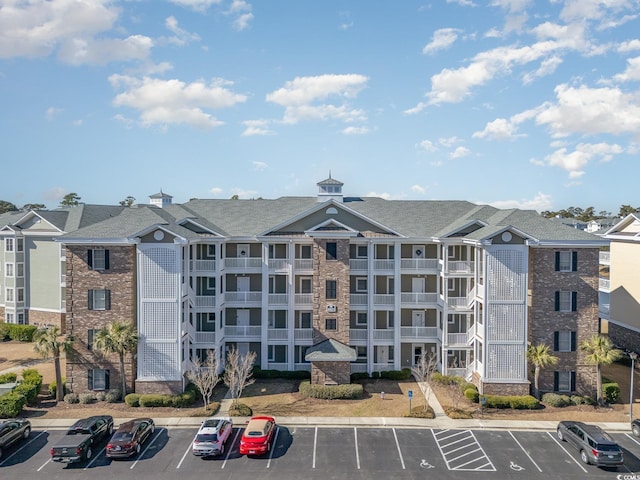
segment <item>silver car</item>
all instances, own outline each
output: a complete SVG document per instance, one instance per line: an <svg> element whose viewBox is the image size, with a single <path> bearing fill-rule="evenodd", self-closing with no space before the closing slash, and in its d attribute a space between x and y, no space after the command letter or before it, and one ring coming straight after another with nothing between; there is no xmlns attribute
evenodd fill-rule
<svg viewBox="0 0 640 480"><path fill-rule="evenodd" d="M609 434L597 426L573 421L562 421L558 424L557 431L557 436L559 440L567 442L578 450L582 461L587 464L593 464L598 466L613 467L619 466L623 464L623 453L621 449Z"/></svg>
<svg viewBox="0 0 640 480"><path fill-rule="evenodd" d="M233 427L231 418L227 417L210 417L203 421L196 436L193 441L192 446L192 451L193 455L202 457L223 455L225 450L225 444L231 434Z"/></svg>

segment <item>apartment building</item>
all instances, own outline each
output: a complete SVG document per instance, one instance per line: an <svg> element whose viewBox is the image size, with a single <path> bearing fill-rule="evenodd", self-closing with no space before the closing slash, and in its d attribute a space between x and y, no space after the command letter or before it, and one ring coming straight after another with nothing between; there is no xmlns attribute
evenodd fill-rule
<svg viewBox="0 0 640 480"><path fill-rule="evenodd" d="M610 248L608 252L601 252L600 257L601 263L607 271L605 276L600 279L600 313L603 333L607 333L615 344L620 348L640 353L640 277L638 273L640 269L640 214L630 214L624 218L604 233L604 238L610 241Z"/></svg>
<svg viewBox="0 0 640 480"><path fill-rule="evenodd" d="M329 384L348 382L349 373L399 369L412 366L423 351L435 356L442 373L461 375L475 382L484 393L529 393L531 372L526 359L527 344L544 342L553 347L561 362L552 370L541 373L541 388L547 391L595 393L595 368L586 365L577 344L598 332L598 251L609 241L543 218L533 211L503 210L462 201L391 201L378 198L343 196L343 183L331 178L319 182L317 196L250 200L193 200L175 205L166 193L151 196L152 204L120 209L119 214L68 233L60 239L66 248L66 329L76 337L75 353L68 358L66 378L74 392L119 385L117 362L92 354L92 332L117 319L136 323L140 338L135 363L127 364L130 387L138 392L175 392L181 390L192 359L213 349L222 360L229 347L257 353L257 362L263 369L310 370L314 382Z"/></svg>

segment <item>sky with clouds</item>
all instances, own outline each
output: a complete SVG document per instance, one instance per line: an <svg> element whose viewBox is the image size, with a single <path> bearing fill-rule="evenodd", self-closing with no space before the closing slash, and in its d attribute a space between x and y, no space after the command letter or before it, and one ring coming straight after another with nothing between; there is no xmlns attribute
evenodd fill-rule
<svg viewBox="0 0 640 480"><path fill-rule="evenodd" d="M436 0L432 1L290 0L267 1L237 0L0 0L0 154L4 181L0 189L0 198L18 205L41 202L53 209L64 195L75 191L85 203L114 204L131 195L141 204L160 189L181 203L193 198L268 198L316 195L316 182L331 176L343 182L345 195L411 200L465 200L507 208L557 210L573 206L617 213L621 204L640 206L636 185L640 139L640 0Z"/></svg>

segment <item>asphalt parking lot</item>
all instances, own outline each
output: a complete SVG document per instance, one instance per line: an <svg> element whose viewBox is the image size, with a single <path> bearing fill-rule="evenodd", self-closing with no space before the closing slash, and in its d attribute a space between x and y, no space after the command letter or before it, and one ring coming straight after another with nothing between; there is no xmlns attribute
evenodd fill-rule
<svg viewBox="0 0 640 480"><path fill-rule="evenodd" d="M199 479L212 476L222 479L376 478L443 479L477 478L568 479L600 478L605 479L640 480L640 440L626 433L611 434L624 450L626 464L615 471L582 464L577 453L565 442L558 442L554 431L458 430L424 428L360 427L341 428L317 427L289 427L279 424L272 450L268 456L252 458L239 455L238 448L242 427L235 427L223 457L203 459L192 455L189 448L198 428L158 427L139 455L127 460L112 460L105 457L104 442L96 448L94 457L89 462L67 465L50 462L49 448L65 434L64 430L34 430L27 441L9 449L0 460L0 478L53 480L73 478L101 480L132 478L177 479Z"/></svg>

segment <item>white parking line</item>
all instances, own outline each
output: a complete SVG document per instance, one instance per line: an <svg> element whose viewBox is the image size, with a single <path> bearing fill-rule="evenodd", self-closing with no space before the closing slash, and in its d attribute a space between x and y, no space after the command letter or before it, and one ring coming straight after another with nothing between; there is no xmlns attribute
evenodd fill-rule
<svg viewBox="0 0 640 480"><path fill-rule="evenodd" d="M316 425L315 430L314 436L313 451L313 455L312 468L315 469L316 467L316 452L317 442L318 428Z"/></svg>
<svg viewBox="0 0 640 480"><path fill-rule="evenodd" d="M392 429L394 436L395 440L402 466L402 469L405 469L405 465L400 447L397 436L395 428Z"/></svg>
<svg viewBox="0 0 640 480"><path fill-rule="evenodd" d="M516 438L511 431L509 433L516 443L523 451L536 468L538 469L541 474L542 470L533 459L520 443Z"/></svg>
<svg viewBox="0 0 640 480"><path fill-rule="evenodd" d="M193 439L190 443L177 466L176 465L176 469L179 469L181 466L187 455L192 448L193 441L194 441L197 436L197 432Z"/></svg>
<svg viewBox="0 0 640 480"><path fill-rule="evenodd" d="M552 432L547 432L547 433L565 452L583 471L584 473L588 473L588 472L574 457L560 442Z"/></svg>
<svg viewBox="0 0 640 480"><path fill-rule="evenodd" d="M354 426L355 444L355 449L357 465L357 469L360 469L360 462L358 449L357 432L357 428L355 427Z"/></svg>
<svg viewBox="0 0 640 480"><path fill-rule="evenodd" d="M268 460L266 468L270 468L271 461L275 450L275 446L277 445L277 441L278 435L280 430L279 427L276 427L276 433L274 438L271 444L271 446L269 454L269 460Z"/></svg>
<svg viewBox="0 0 640 480"><path fill-rule="evenodd" d="M136 459L132 464L129 469L133 469L136 466L140 459L147 451L157 439L160 435L163 429L159 428L157 433L156 434L155 438L151 439L146 448L140 453Z"/></svg>
<svg viewBox="0 0 640 480"><path fill-rule="evenodd" d="M231 442L231 447L227 449L227 453L223 462L220 469L224 469L233 448L240 433L241 429L238 429L232 443Z"/></svg>
<svg viewBox="0 0 640 480"><path fill-rule="evenodd" d="M8 460L25 448L34 441L42 435L48 431L44 430L30 440L10 455L3 460L4 461L0 462L0 466L4 465Z"/></svg>
<svg viewBox="0 0 640 480"><path fill-rule="evenodd" d="M106 449L106 445L105 443L105 447L102 448L98 454L93 456L93 459L85 466L83 470L85 471L90 468L97 459Z"/></svg>

